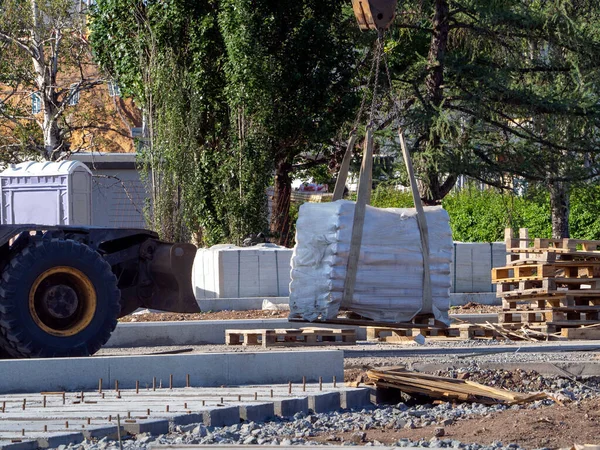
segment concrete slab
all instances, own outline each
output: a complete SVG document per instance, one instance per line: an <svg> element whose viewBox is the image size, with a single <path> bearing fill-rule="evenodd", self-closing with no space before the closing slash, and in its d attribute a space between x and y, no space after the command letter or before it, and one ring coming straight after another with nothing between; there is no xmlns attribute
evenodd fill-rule
<svg viewBox="0 0 600 450"><path fill-rule="evenodd" d="M186 414L175 416L171 420L174 425L186 425L198 423L203 423L203 418L202 414L190 413L191 414Z"/></svg>
<svg viewBox="0 0 600 450"><path fill-rule="evenodd" d="M21 441L17 440L13 441L9 440L4 440L0 439L0 450L34 450L38 448L38 444L37 440L25 440Z"/></svg>
<svg viewBox="0 0 600 450"><path fill-rule="evenodd" d="M266 421L275 417L274 406L272 402L268 402L266 403L259 403L255 404L243 405L239 407L239 418L246 421L251 422L262 422Z"/></svg>
<svg viewBox="0 0 600 450"><path fill-rule="evenodd" d="M169 420L165 419L147 419L143 420L139 420L134 423L124 423L123 427L127 433L134 434L147 433L152 435L156 435L167 434L169 431Z"/></svg>
<svg viewBox="0 0 600 450"><path fill-rule="evenodd" d="M340 408L340 392L328 392L324 393L321 393L308 396L308 408L316 413L320 413L330 411L334 411Z"/></svg>
<svg viewBox="0 0 600 450"><path fill-rule="evenodd" d="M240 411L239 407L232 406L230 407L224 407L214 408L202 412L203 418L203 423L205 426L220 427L232 425L240 422Z"/></svg>
<svg viewBox="0 0 600 450"><path fill-rule="evenodd" d="M76 444L81 443L84 439L83 433L72 432L74 433L60 433L52 434L37 439L38 446L41 448L53 448L62 445Z"/></svg>
<svg viewBox="0 0 600 450"><path fill-rule="evenodd" d="M365 391L365 388L350 388L343 385L336 385L332 382L297 384L289 384L241 386L227 386L196 388L151 388L123 390L106 389L101 392L84 392L85 403L81 404L81 392L67 392L64 396L38 393L28 394L8 394L1 396L6 408L0 421L0 434L6 441L11 439L28 440L51 437L56 440L69 438L75 430L81 431L85 437L101 438L107 435L114 438L117 428L117 414L121 417L122 435L149 432L161 434L170 426L194 426L199 423L205 426L218 426L235 424L244 421L264 422L276 415L276 402L279 415L290 416L300 411L309 412L308 396L325 396L329 393L337 394L337 402L328 402L333 410L340 409L340 394ZM23 400L26 400L27 408L23 410Z"/></svg>
<svg viewBox="0 0 600 450"><path fill-rule="evenodd" d="M229 298L207 299L196 299L201 311L229 311L233 310L237 311L254 310L261 310L262 308L263 300L267 300L276 305L289 305L289 297L250 297L246 298Z"/></svg>
<svg viewBox="0 0 600 450"><path fill-rule="evenodd" d="M361 408L371 403L370 396L370 388L357 388L359 389L340 391L340 407L343 409L354 409Z"/></svg>
<svg viewBox="0 0 600 450"><path fill-rule="evenodd" d="M476 303L487 305L502 305L501 299L497 297L495 292L482 292L478 293L450 293L450 306L462 306L466 304L471 302Z"/></svg>
<svg viewBox="0 0 600 450"><path fill-rule="evenodd" d="M487 322L493 323L497 323L498 319L498 314L491 313L479 314L475 313L473 314L451 314L450 317L455 323L465 323L465 322L473 324L484 324Z"/></svg>
<svg viewBox="0 0 600 450"><path fill-rule="evenodd" d="M289 417L299 412L307 412L309 408L308 403L308 397L304 397L300 398L290 398L286 399L278 400L274 402L274 411L276 416L283 417Z"/></svg>
<svg viewBox="0 0 600 450"><path fill-rule="evenodd" d="M105 347L110 348L157 346L195 345L216 344L225 344L225 329L254 329L299 328L319 325L299 322L290 322L286 319L260 319L258 320L239 320L160 322L119 323ZM344 326L346 325L322 324L325 328L355 328L357 332L357 339L362 340L366 339L366 328Z"/></svg>
<svg viewBox="0 0 600 450"><path fill-rule="evenodd" d="M33 359L21 360L0 360L0 393L83 390L97 389L101 378L105 389L115 386L117 380L121 389L134 388L137 380L144 387L160 381L164 387L172 377L174 387L186 385L186 375L190 375L191 386L210 386L256 384L273 384L301 381L304 375L308 382L318 381L318 377L343 379L343 352L336 350L305 350L292 352L218 353L171 355Z"/></svg>
<svg viewBox="0 0 600 450"><path fill-rule="evenodd" d="M117 425L99 425L101 426L90 427L82 431L83 435L86 439L101 439L107 437L110 439L116 439L118 435L118 429ZM124 435L124 429L121 425L121 431Z"/></svg>

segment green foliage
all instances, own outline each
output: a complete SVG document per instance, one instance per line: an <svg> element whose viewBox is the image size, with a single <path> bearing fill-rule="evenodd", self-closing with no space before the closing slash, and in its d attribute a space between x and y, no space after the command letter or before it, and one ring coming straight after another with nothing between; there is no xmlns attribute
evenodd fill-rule
<svg viewBox="0 0 600 450"><path fill-rule="evenodd" d="M466 174L497 186L510 186L509 174L548 185L559 182L589 179L599 172L600 116L600 88L596 81L600 73L600 12L598 3L588 0L580 2L507 0L488 2L465 0L458 5L447 1L424 2L415 0L402 3L396 23L392 26L386 47L392 66L393 84L403 104L399 111L401 124L405 129L418 177L424 187L421 195L432 200L440 200L453 183L453 175Z"/></svg>
<svg viewBox="0 0 600 450"><path fill-rule="evenodd" d="M258 148L255 137L248 138L240 146L230 124L230 112L236 108L228 102L228 88L223 66L226 59L224 43L217 21L219 1L191 2L184 0L137 2L133 0L99 0L91 27L91 38L97 61L118 80L124 92L132 95L143 108L149 126L148 147L143 150L141 160L153 175L146 180L155 206L150 210L149 223L166 239L185 240L191 237L199 244L210 245L222 242L240 242L247 234L265 229L266 207L265 190L272 163Z"/></svg>

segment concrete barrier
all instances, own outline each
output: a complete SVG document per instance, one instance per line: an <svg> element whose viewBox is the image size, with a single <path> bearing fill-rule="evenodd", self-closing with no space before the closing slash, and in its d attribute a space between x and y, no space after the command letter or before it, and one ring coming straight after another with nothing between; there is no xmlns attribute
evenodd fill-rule
<svg viewBox="0 0 600 450"><path fill-rule="evenodd" d="M173 375L173 387L184 387L189 373L191 386L210 386L256 384L272 384L302 381L302 375L310 382L318 381L319 377L343 379L343 352L338 350L313 350L309 351L283 351L248 353L215 353L180 355L134 356L6 360L0 361L0 393L88 390L98 388L100 378L105 389L112 388L117 380L121 389L134 388L137 380L143 386L152 385L153 379L165 386Z"/></svg>
<svg viewBox="0 0 600 450"><path fill-rule="evenodd" d="M362 340L366 339L366 332L364 328L339 325L290 322L286 319L259 319L257 320L236 320L202 321L152 322L126 323L120 323L105 346L109 348L155 346L225 344L225 329L257 329L296 328L319 326L327 328L354 328L357 332L357 339Z"/></svg>

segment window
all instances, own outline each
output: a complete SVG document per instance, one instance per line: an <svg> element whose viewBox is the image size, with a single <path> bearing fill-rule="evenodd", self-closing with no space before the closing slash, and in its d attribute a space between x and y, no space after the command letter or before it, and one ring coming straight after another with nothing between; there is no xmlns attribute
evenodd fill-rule
<svg viewBox="0 0 600 450"><path fill-rule="evenodd" d="M112 97L121 95L120 89L118 85L115 81L110 81L106 84L108 84L108 91L110 96Z"/></svg>
<svg viewBox="0 0 600 450"><path fill-rule="evenodd" d="M79 102L80 97L80 93L78 89L78 85L73 83L70 87L69 94L68 93L69 97L68 105L70 106L74 106L78 104Z"/></svg>
<svg viewBox="0 0 600 450"><path fill-rule="evenodd" d="M37 114L41 112L41 97L39 93L33 93L32 95L31 93L32 114Z"/></svg>

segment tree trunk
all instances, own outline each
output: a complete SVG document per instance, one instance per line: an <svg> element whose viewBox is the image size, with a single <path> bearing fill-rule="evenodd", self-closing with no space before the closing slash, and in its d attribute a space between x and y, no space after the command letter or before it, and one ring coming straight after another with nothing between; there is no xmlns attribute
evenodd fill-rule
<svg viewBox="0 0 600 450"><path fill-rule="evenodd" d="M426 78L426 97L434 114L437 109L441 106L444 98L444 61L447 48L449 29L449 5L447 0L435 0L435 12L433 20L433 30L428 57L429 73ZM431 155L432 149L437 155L437 151L442 144L441 136L436 132L429 129L425 133L429 136L426 145L426 153L423 157L418 171L419 185L419 194L425 205L437 205L448 194L456 182L456 178L453 174L448 176L442 183L441 178L444 174L439 173L436 162Z"/></svg>
<svg viewBox="0 0 600 450"><path fill-rule="evenodd" d="M570 237L569 223L570 203L570 193L569 184L565 182L550 182L548 186L550 193L551 218L552 224L552 238L558 239Z"/></svg>
<svg viewBox="0 0 600 450"><path fill-rule="evenodd" d="M289 215L290 207L292 178L291 180L292 164L286 160L277 162L275 175L274 196L271 219L270 228L273 240L279 245L288 246L290 243L290 219Z"/></svg>

